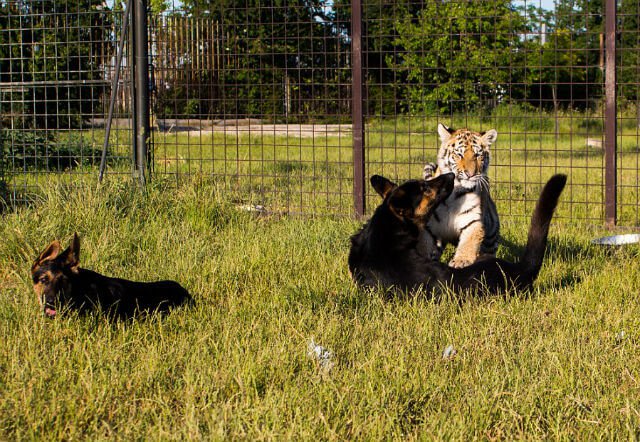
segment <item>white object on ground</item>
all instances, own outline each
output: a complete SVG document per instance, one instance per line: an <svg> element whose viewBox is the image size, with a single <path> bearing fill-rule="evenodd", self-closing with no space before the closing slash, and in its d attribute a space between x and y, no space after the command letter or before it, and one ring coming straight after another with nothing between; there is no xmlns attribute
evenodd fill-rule
<svg viewBox="0 0 640 442"><path fill-rule="evenodd" d="M454 357L457 353L456 349L450 344L444 349L442 357L444 358L442 359L450 359Z"/></svg>
<svg viewBox="0 0 640 442"><path fill-rule="evenodd" d="M239 210L250 212L264 213L266 212L266 208L262 205L255 205L247 204L249 205L244 205L238 206Z"/></svg>
<svg viewBox="0 0 640 442"><path fill-rule="evenodd" d="M615 246L622 245L632 244L640 242L640 234L622 234L620 235L616 235L603 237L592 240L592 244L599 245Z"/></svg>
<svg viewBox="0 0 640 442"><path fill-rule="evenodd" d="M316 343L313 337L309 342L307 355L311 358L317 360L321 368L326 371L330 370L334 366L333 357L333 352L326 348Z"/></svg>

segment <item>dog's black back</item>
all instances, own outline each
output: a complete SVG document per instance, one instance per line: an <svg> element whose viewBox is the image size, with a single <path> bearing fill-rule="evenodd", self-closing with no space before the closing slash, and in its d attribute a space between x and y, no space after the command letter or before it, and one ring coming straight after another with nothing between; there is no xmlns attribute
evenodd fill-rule
<svg viewBox="0 0 640 442"><path fill-rule="evenodd" d="M79 308L91 308L95 305L100 305L104 309L120 317L130 317L139 312L167 312L173 307L194 301L187 291L177 282L168 280L153 282L136 282L123 279L107 277L90 270L80 268L73 282L73 289L70 294L70 304Z"/></svg>
<svg viewBox="0 0 640 442"><path fill-rule="evenodd" d="M55 241L41 254L32 267L32 274L35 291L46 314L51 317L56 316L58 308L67 308L85 312L99 308L105 311L111 316L119 318L131 317L139 313L166 312L173 307L185 304L192 304L193 300L188 291L175 281L163 281L144 283L108 277L87 269L80 268L78 264L80 247L78 238L76 234L69 248L62 252L59 242Z"/></svg>
<svg viewBox="0 0 640 442"><path fill-rule="evenodd" d="M533 215L525 252L518 262L512 263L495 258L479 261L465 268L455 269L430 259L430 255L425 249L421 236L424 232L424 226L434 208L443 201L452 189L453 177L448 174L429 181L411 180L399 186L380 176L372 176L372 184L384 200L361 230L351 238L351 249L349 257L349 269L356 283L364 287L379 287L404 291L422 288L430 293L446 287L457 292L469 289L480 289L486 293L495 293L510 287L517 289L528 289L537 276L542 264L550 222L560 195L566 183L566 175L556 175L550 179L543 189Z"/></svg>

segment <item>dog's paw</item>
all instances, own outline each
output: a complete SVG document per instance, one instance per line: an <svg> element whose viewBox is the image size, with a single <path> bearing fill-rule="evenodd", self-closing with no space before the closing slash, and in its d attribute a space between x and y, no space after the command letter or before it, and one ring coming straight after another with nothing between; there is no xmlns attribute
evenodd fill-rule
<svg viewBox="0 0 640 442"><path fill-rule="evenodd" d="M466 257L455 257L454 255L454 258L450 260L448 264L450 267L457 268L461 268L466 267L472 264L473 264L474 260Z"/></svg>
<svg viewBox="0 0 640 442"><path fill-rule="evenodd" d="M437 166L436 164L431 162L426 164L423 169L423 179L427 180L435 177Z"/></svg>

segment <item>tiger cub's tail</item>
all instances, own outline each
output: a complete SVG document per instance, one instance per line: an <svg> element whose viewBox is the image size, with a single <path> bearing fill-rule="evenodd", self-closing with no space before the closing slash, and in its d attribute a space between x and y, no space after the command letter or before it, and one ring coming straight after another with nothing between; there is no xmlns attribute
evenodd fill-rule
<svg viewBox="0 0 640 442"><path fill-rule="evenodd" d="M551 177L544 187L541 193L532 216L526 248L520 262L523 272L532 280L536 278L540 270L545 252L550 223L552 218L560 196L565 186L567 180L567 176L563 174L558 174Z"/></svg>

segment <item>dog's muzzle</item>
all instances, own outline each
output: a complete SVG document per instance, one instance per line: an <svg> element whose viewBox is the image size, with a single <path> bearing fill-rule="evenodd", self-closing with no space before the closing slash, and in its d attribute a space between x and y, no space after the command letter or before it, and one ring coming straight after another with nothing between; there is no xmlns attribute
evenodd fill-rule
<svg viewBox="0 0 640 442"><path fill-rule="evenodd" d="M55 318L57 314L57 311L55 306L54 303L49 300L45 299L43 301L43 310L46 316L51 319Z"/></svg>

